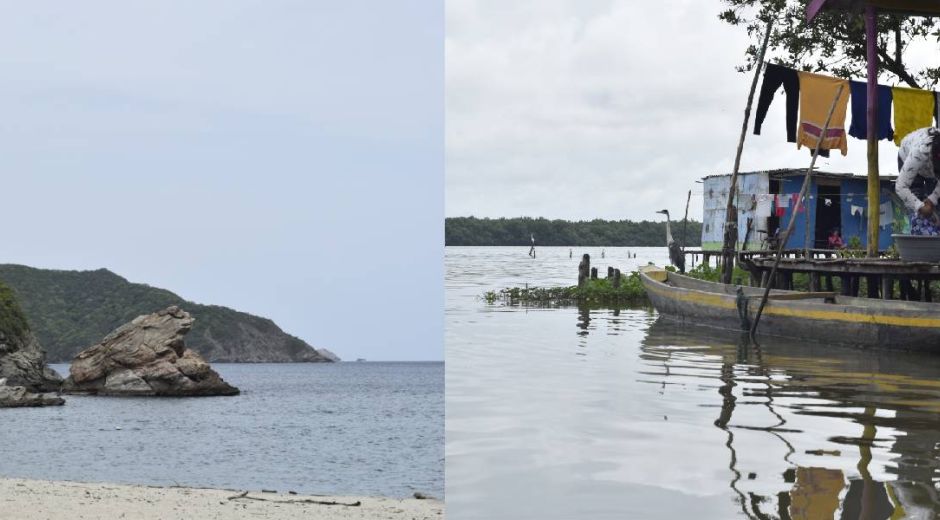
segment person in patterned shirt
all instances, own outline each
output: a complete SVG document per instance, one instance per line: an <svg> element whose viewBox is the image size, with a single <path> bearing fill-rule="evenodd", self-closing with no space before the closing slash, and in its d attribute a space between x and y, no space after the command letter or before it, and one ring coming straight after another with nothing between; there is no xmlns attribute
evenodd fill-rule
<svg viewBox="0 0 940 520"><path fill-rule="evenodd" d="M899 175L895 185L896 192L911 213L911 233L915 235L940 235L940 221L936 215L935 210L940 199L940 183L935 182L940 173L940 141L937 137L940 133L937 128L928 127L916 130L905 136L901 142L898 157ZM925 189L917 189L918 185L923 186L931 181L937 184L928 196Z"/></svg>

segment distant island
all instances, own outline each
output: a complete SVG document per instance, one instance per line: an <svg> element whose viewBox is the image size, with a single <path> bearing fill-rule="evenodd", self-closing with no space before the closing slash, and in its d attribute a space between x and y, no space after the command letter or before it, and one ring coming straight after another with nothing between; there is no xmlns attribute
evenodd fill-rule
<svg viewBox="0 0 940 520"><path fill-rule="evenodd" d="M186 300L168 290L131 282L106 269L90 271L74 271L39 269L21 265L1 264L0 280L12 289L31 330L47 354L48 362L69 362L78 352L98 342L111 331L139 316L177 305L189 311L196 321L187 338L187 345L210 362L327 362L339 360L329 351L320 352L302 340L283 331L272 320L220 306L197 304Z"/></svg>
<svg viewBox="0 0 940 520"><path fill-rule="evenodd" d="M543 218L520 217L514 218L477 218L470 216L445 218L445 246L530 246L530 235L535 237L537 246L607 246L660 247L665 246L665 221L612 221L597 219L589 221L550 220ZM686 246L699 247L701 242L701 223L689 219L685 236ZM672 223L673 235L677 241L682 241L682 226L681 221Z"/></svg>

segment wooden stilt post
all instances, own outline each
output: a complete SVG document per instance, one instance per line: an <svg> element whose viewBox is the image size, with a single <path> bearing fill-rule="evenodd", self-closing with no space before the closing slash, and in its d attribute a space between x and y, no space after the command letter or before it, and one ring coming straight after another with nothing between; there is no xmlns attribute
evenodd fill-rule
<svg viewBox="0 0 940 520"><path fill-rule="evenodd" d="M878 163L877 126L877 88L878 60L876 52L877 14L875 6L869 4L865 8L866 49L867 61L867 105L866 109L867 123L867 145L868 177L867 181L868 205L867 256L872 257L878 256L880 199L880 187Z"/></svg>
<svg viewBox="0 0 940 520"><path fill-rule="evenodd" d="M687 221L689 206L692 190L689 190L688 192L686 208L685 209L685 214L683 220L682 234L681 241L681 247L684 253L686 245L686 237Z"/></svg>

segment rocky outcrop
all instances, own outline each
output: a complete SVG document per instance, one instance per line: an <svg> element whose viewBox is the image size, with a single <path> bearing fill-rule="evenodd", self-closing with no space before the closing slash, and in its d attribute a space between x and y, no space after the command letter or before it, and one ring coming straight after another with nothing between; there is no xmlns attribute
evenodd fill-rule
<svg viewBox="0 0 940 520"><path fill-rule="evenodd" d="M16 336L0 331L0 378L6 378L10 386L22 386L31 391L46 392L58 390L63 381L60 375L46 366L45 354L35 337L28 331Z"/></svg>
<svg viewBox="0 0 940 520"><path fill-rule="evenodd" d="M60 405L64 404L64 399L53 393L36 393L28 391L24 386L8 386L6 378L0 378L0 408L17 407L31 407Z"/></svg>
<svg viewBox="0 0 940 520"><path fill-rule="evenodd" d="M0 282L0 378L6 379L11 386L21 386L30 391L56 391L62 383L61 377L46 366L45 353L31 330L30 326L12 290Z"/></svg>
<svg viewBox="0 0 940 520"><path fill-rule="evenodd" d="M194 320L190 314L176 306L171 306L161 311L140 316L110 333L99 343L79 353L72 362L69 375L62 392L105 395L140 396L202 396L239 394L239 390L225 382L204 359L185 345L184 336L192 330Z"/></svg>

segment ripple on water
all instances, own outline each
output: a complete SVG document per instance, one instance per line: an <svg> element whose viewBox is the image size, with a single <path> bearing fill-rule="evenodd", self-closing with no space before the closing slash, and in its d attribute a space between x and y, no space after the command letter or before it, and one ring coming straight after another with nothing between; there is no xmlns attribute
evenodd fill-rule
<svg viewBox="0 0 940 520"><path fill-rule="evenodd" d="M607 248L607 259L598 262L596 251L577 251L571 260L567 248L540 248L538 263L526 258L526 248L446 248L446 293L448 514L456 518L773 518L856 517L860 508L893 514L902 508L911 517L933 518L940 510L935 485L940 457L940 359L905 353L860 350L780 341L746 347L738 337L703 328L679 327L647 310L529 309L486 304L477 297L482 290L522 285L570 285L581 253L591 252L602 271L607 264L626 270L649 261L664 262L665 248L630 248L641 258L628 260L622 248Z"/></svg>
<svg viewBox="0 0 940 520"><path fill-rule="evenodd" d="M443 363L340 363L336 364L215 364L224 378L242 389L240 396L184 399L118 398L69 396L64 407L3 410L2 442L0 446L0 475L32 478L258 489L292 490L309 493L409 496L416 490L443 497L444 485L443 448ZM65 365L53 367L64 373Z"/></svg>

